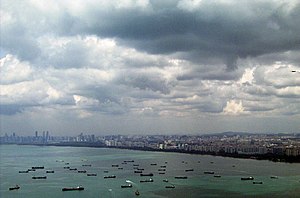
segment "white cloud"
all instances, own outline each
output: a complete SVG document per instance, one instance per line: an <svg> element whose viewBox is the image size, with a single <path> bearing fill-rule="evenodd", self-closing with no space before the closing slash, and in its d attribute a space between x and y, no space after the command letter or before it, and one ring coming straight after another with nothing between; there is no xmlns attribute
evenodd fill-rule
<svg viewBox="0 0 300 198"><path fill-rule="evenodd" d="M1 59L0 60L0 76L1 76L0 80L1 84L10 84L19 82L23 81L28 80L30 79L33 71L30 66L28 62L23 62L19 61L16 57L10 54L7 54L6 56Z"/></svg>
<svg viewBox="0 0 300 198"><path fill-rule="evenodd" d="M57 102L59 102L60 97L62 94L48 83L41 79L36 80L20 82L18 83L6 85L0 85L1 92L0 93L1 100L1 104L5 104L28 105L30 106L35 105L45 105Z"/></svg>
<svg viewBox="0 0 300 198"><path fill-rule="evenodd" d="M227 101L226 105L223 109L223 113L227 115L239 115L244 113L244 108L241 101L238 102L234 100L229 100L231 101Z"/></svg>
<svg viewBox="0 0 300 198"><path fill-rule="evenodd" d="M246 68L244 73L242 77L240 78L239 83L243 84L246 83L252 84L254 78L253 73L255 69L256 68Z"/></svg>
<svg viewBox="0 0 300 198"><path fill-rule="evenodd" d="M95 99L89 98L83 96L77 95L73 95L73 96L76 106L90 107L94 107L99 105L99 101Z"/></svg>

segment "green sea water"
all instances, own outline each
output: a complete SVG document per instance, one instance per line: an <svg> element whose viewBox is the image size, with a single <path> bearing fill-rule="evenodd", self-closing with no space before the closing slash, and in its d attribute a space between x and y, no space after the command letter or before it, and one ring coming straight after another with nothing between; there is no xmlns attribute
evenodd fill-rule
<svg viewBox="0 0 300 198"><path fill-rule="evenodd" d="M0 198L11 198L17 197L24 198L56 198L60 197L81 198L91 197L116 198L128 198L137 197L134 193L137 188L140 193L138 197L149 198L180 198L217 197L300 197L300 164L278 163L267 161L260 161L248 159L241 159L227 158L203 155L195 155L175 153L153 152L100 148L72 147L37 146L11 145L0 145ZM145 183L139 182L151 177L142 177L134 171L134 164L144 169L143 173L153 173L153 182ZM73 191L63 192L62 187L74 187L81 185L86 189L82 191ZM26 170L34 166L43 166L46 168L23 174L18 171ZM255 181L262 181L264 184L254 184L250 181L241 181L241 177L253 176ZM97 174L97 176L89 176L85 173L64 169L65 166ZM127 181L133 184L133 188L121 188ZM210 174L204 174L204 171L214 171L216 175L222 175L217 178ZM47 176L47 179L37 180L32 179L32 176ZM9 191L9 187L17 185L21 186L19 190ZM116 175L116 179L104 179L104 176ZM174 176L187 176L187 179L175 179ZM172 190L164 187L171 184L175 186ZM166 166L166 171L158 171L162 166ZM135 160L126 164L121 164L126 160ZM56 172L47 174L46 170L53 170ZM270 176L278 176L278 179L271 179ZM118 164L120 167L112 167L112 164ZM187 169L194 169L186 173ZM168 179L168 183L162 181ZM166 172L160 175L159 172Z"/></svg>

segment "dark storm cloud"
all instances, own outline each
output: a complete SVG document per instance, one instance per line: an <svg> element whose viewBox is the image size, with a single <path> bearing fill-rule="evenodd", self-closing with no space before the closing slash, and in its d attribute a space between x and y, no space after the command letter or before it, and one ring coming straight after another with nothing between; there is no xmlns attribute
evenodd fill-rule
<svg viewBox="0 0 300 198"><path fill-rule="evenodd" d="M238 57L243 58L250 56L254 57L265 54L300 49L300 17L299 15L300 3L288 11L284 3L281 4L274 1L242 1L238 3L231 2L227 4L221 2L217 3L212 1L202 1L200 5L192 10L180 9L176 4L156 4L153 8L150 4L145 10L137 8L117 9L104 12L100 9L95 8L91 9L87 18L91 24L82 27L82 31L91 34L96 34L102 37L111 37L118 38L120 43L126 45L130 45L138 49L154 54L184 52L189 56L191 52L193 55L192 59L199 61L203 58L210 59L221 59L231 69L236 68L236 61ZM244 10L247 5L245 13L239 10L242 6Z"/></svg>
<svg viewBox="0 0 300 198"><path fill-rule="evenodd" d="M129 46L148 53L157 54L172 54L196 63L212 64L218 61L226 65L229 70L237 68L237 58L255 57L267 54L286 52L300 49L300 4L296 1L207 1L173 1L146 1L144 6L138 5L139 2L132 1L130 5L121 6L129 2L112 2L108 1L98 2L90 1L79 8L62 2L52 7L54 11L49 13L42 5L28 6L25 2L12 6L8 2L2 5L9 10L13 7L15 19L5 24L5 28L1 28L2 46L6 51L18 55L20 59L30 60L34 59L40 55L41 47L36 39L45 34L51 34L59 36L92 35L97 35L103 38L115 38L119 44ZM63 63L69 67L77 64L79 68L84 62L84 52L78 50L78 46L73 45L52 59L54 64Z"/></svg>

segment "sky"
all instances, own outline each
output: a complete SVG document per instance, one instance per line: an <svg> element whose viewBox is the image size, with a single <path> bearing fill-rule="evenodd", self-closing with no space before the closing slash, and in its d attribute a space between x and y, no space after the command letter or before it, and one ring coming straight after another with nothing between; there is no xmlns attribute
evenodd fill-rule
<svg viewBox="0 0 300 198"><path fill-rule="evenodd" d="M29 0L1 0L0 13L0 34L1 38L0 57L0 134L15 132L19 135L34 135L34 131L49 131L51 135L76 135L80 133L101 135L110 134L204 134L229 131L264 133L300 133L300 0L128 0L55 0L51 1Z"/></svg>

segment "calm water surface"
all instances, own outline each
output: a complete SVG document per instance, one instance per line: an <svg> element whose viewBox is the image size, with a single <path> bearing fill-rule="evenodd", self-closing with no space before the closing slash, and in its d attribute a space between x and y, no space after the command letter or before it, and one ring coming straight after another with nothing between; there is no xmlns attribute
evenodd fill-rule
<svg viewBox="0 0 300 198"><path fill-rule="evenodd" d="M92 197L115 198L132 198L136 189L141 193L139 197L148 198L169 198L225 197L300 197L300 164L276 163L268 161L261 161L245 159L238 159L208 156L173 153L153 152L136 151L115 149L97 148L59 147L46 146L42 147L36 146L0 145L0 197L41 198L65 197L80 198ZM153 183L140 183L140 181L151 177L142 177L134 171L134 164L144 169L143 173L153 173ZM62 187L74 187L81 185L86 189L82 191L76 191L62 192ZM64 169L65 166L97 174L97 176L88 176L84 173ZM262 180L263 184L254 184L250 181L241 181L241 177L253 176L257 182ZM34 166L43 166L46 168L23 174L18 171L26 170ZM121 185L126 184L126 180L132 182L133 188L121 188ZM8 191L9 187L15 186L16 183L22 187L18 190ZM222 175L218 178L210 174L204 174L204 171L214 171L215 175ZM31 176L47 176L47 179L35 180ZM116 175L116 179L104 179L104 176ZM189 179L175 179L174 176L187 176ZM166 189L165 185L175 185L175 189ZM121 164L125 160L135 160L126 164ZM162 166L166 166L166 171L158 171ZM53 170L56 172L47 174L46 170ZM271 179L270 176L278 176L278 179ZM120 167L112 167L112 164L118 164ZM168 183L163 182L163 179L168 179ZM186 173L187 169L194 169ZM159 172L166 172L160 175Z"/></svg>

